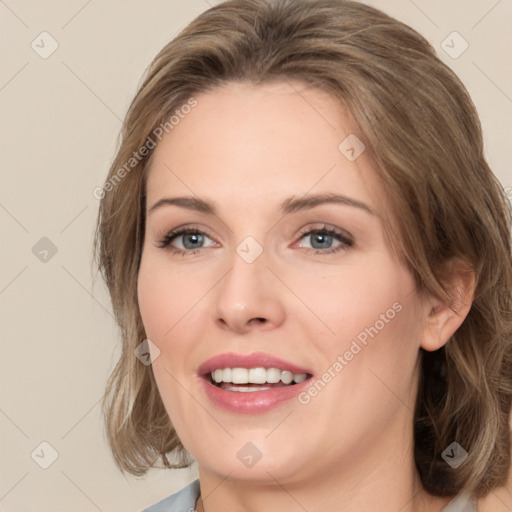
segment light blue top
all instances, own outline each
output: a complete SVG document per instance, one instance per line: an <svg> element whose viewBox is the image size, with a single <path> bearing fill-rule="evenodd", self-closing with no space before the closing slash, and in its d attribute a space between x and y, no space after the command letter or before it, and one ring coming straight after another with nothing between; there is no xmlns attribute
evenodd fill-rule
<svg viewBox="0 0 512 512"><path fill-rule="evenodd" d="M200 490L199 480L196 479L178 492L147 508L143 512L195 512L195 504L199 496ZM469 498L463 494L453 499L441 512L477 512L477 504L476 500Z"/></svg>
<svg viewBox="0 0 512 512"><path fill-rule="evenodd" d="M162 500L141 512L195 512L195 505L200 493L199 479L196 479L178 492Z"/></svg>

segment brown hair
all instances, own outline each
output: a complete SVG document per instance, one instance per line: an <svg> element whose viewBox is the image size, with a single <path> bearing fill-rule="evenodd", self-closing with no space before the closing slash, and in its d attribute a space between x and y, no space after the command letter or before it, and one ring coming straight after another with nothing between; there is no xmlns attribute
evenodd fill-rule
<svg viewBox="0 0 512 512"><path fill-rule="evenodd" d="M436 55L432 46L413 29L369 6L346 0L232 0L213 7L194 20L154 58L126 115L119 148L103 190L94 245L99 268L107 284L122 337L122 354L108 382L103 404L108 440L119 468L140 476L160 457L165 467L183 467L190 463L161 401L151 367L141 364L132 352L146 337L138 308L136 284L144 237L145 217L145 180L151 151L141 154L159 125L171 129L169 117L194 96L228 81L248 81L255 84L293 79L329 92L348 108L358 123L400 225L400 252L415 278L419 292L451 299L443 284L443 270L452 259L463 259L476 274L475 298L468 316L446 346L433 352L421 351L421 377L414 416L415 462L424 487L432 495L450 496L466 490L480 497L504 483L510 463L510 430L508 424L512 400L512 267L510 234L511 216L505 193L484 159L480 121L468 93L457 77ZM442 453L454 440L468 452L468 459L455 471L442 459ZM183 457L174 465L168 458L172 453Z"/></svg>

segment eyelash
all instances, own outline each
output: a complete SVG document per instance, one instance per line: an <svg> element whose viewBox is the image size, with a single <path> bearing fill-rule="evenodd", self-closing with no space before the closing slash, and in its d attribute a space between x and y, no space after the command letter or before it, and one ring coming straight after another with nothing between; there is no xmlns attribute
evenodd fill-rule
<svg viewBox="0 0 512 512"><path fill-rule="evenodd" d="M335 253L352 247L355 243L348 236L336 229L325 225L321 228L315 228L313 229L307 228L298 235L301 240L305 235L320 234L331 236L341 242L339 246L325 250L309 248L306 247L315 254L321 254L323 255ZM176 238L182 235L191 234L197 234L211 238L208 234L201 230L192 227L178 228L179 229L169 232L156 247L167 250L176 255L186 256L195 254L203 248L192 250L184 250L170 246L170 243Z"/></svg>

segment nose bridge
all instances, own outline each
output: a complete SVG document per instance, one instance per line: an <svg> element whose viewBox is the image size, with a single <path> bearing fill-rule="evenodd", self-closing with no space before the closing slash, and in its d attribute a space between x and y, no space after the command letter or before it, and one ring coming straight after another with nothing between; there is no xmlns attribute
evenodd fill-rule
<svg viewBox="0 0 512 512"><path fill-rule="evenodd" d="M256 323L274 327L282 322L284 310L279 293L275 286L273 275L267 267L269 260L267 251L253 236L247 236L236 247L231 260L231 269L219 285L216 298L215 321L234 330L241 331L247 330L251 325Z"/></svg>

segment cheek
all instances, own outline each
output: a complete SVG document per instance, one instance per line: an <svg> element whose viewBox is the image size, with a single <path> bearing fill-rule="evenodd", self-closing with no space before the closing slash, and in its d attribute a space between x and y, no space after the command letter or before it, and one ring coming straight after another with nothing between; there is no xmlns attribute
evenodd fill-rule
<svg viewBox="0 0 512 512"><path fill-rule="evenodd" d="M337 425L346 430L347 438L374 436L375 425L387 424L393 420L395 414L406 412L405 403L412 410L414 406L415 363L418 355L421 313L412 278L406 271L389 266L379 271L346 275L343 281L329 281L328 294L332 300L324 300L323 318L335 333L311 339L317 355L322 361L319 379L298 398L317 422L326 425ZM368 423L368 417L373 417L374 423Z"/></svg>
<svg viewBox="0 0 512 512"><path fill-rule="evenodd" d="M178 383L183 381L182 373L185 369L190 348L187 342L187 333L190 333L190 323L187 314L203 292L192 286L187 277L174 272L165 264L148 257L141 262L137 285L139 308L146 335L158 348L159 354L153 361L152 370L163 401L171 420L179 423L181 415L176 413L176 409L182 407L182 390Z"/></svg>
<svg viewBox="0 0 512 512"><path fill-rule="evenodd" d="M195 280L191 283L185 272L177 272L168 266L159 262L153 262L149 259L142 262L138 278L138 297L139 307L146 333L149 338L162 341L165 337L170 336L171 332L180 320L186 316L193 306L197 304L204 292Z"/></svg>
<svg viewBox="0 0 512 512"><path fill-rule="evenodd" d="M361 258L342 268L335 269L327 274L315 278L310 274L295 278L294 289L309 309L316 314L317 319L309 324L321 335L325 351L330 354L348 347L353 339L359 338L362 343L375 337L405 338L400 333L409 332L414 325L411 319L418 316L411 311L415 304L414 281L408 272L389 258Z"/></svg>
<svg viewBox="0 0 512 512"><path fill-rule="evenodd" d="M323 367L320 379L328 383L314 407L316 415L325 416L323 421L344 421L343 406L338 413L328 403L341 403L353 411L354 417L366 418L370 410L384 418L401 403L389 389L393 390L403 401L413 407L413 398L410 394L414 387L415 364L418 354L420 327L420 316L413 278L406 270L399 267L392 261L383 260L377 267L366 266L366 270L356 271L340 275L338 279L328 280L328 293L318 293L317 307L323 303L323 319L335 334L328 332L316 342L318 352L322 354Z"/></svg>
<svg viewBox="0 0 512 512"><path fill-rule="evenodd" d="M343 348L342 352L345 377L345 384L355 397L375 410L392 408L399 403L390 389L405 402L413 406L412 398L409 394L413 388L416 361L418 356L421 321L417 298L412 280L406 272L389 273L367 291L366 298L360 302L346 306L351 308L348 312L346 323L350 327L341 341Z"/></svg>

